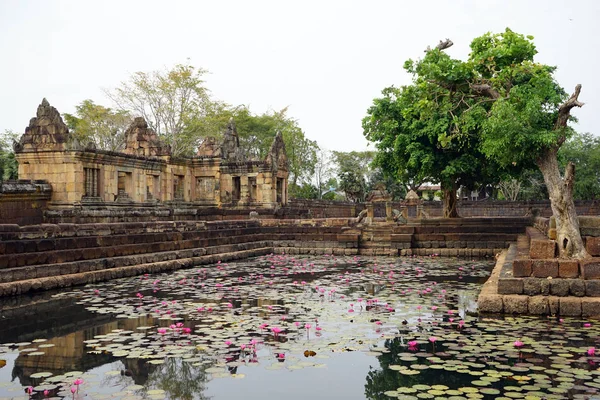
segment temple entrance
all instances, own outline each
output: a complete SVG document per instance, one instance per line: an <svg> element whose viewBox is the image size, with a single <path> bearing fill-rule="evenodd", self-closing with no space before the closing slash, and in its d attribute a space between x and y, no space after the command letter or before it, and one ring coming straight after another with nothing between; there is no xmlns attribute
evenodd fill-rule
<svg viewBox="0 0 600 400"><path fill-rule="evenodd" d="M233 177L232 180L232 201L235 202L239 202L241 195L241 179L238 175L238 177Z"/></svg>

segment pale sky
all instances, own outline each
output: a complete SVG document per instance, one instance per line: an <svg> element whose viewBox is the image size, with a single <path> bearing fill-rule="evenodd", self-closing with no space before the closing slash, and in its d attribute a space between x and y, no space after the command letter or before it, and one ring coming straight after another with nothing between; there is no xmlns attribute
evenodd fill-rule
<svg viewBox="0 0 600 400"><path fill-rule="evenodd" d="M557 80L570 93L578 82L584 85L579 99L587 104L573 113L580 119L578 130L600 135L600 81L599 74L600 0L519 0L319 1L263 0L215 1L109 1L0 0L0 132L9 129L22 132L44 96L62 113L73 113L75 105L88 98L99 104L112 106L101 90L114 87L134 72L168 68L189 58L192 65L210 70L207 85L214 97L233 105L246 104L256 113L289 106L289 115L297 119L308 137L326 149L346 151L368 149L362 133L361 121L372 101L387 86L408 84L411 78L401 69L405 59L422 57L424 48L448 37L456 44L448 52L454 57L465 59L472 39L488 31L499 32L508 27L517 32L534 36L540 62L558 66Z"/></svg>

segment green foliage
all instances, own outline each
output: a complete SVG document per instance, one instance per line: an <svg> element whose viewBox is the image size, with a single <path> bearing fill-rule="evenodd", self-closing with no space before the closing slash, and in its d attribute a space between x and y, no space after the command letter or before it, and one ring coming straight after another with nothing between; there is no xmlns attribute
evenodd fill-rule
<svg viewBox="0 0 600 400"><path fill-rule="evenodd" d="M15 157L14 151L12 149L12 141L19 137L15 132L7 130L0 137L0 181L18 178L18 163Z"/></svg>
<svg viewBox="0 0 600 400"><path fill-rule="evenodd" d="M333 154L334 161L337 167L338 177L338 189L345 193L347 200L357 202L364 201L367 194L368 186L368 179L371 174L371 165L374 156L374 152L367 151L363 152L338 152L334 151Z"/></svg>
<svg viewBox="0 0 600 400"><path fill-rule="evenodd" d="M164 141L171 146L173 156L181 156L193 154L199 142L205 137L210 135L215 127L207 117L217 112L222 107L219 103L212 100L202 78L208 72L203 69L198 69L191 65L179 64L165 71L139 72L132 74L129 80L121 83L115 90L105 92L117 105L120 110L135 116L142 116Z"/></svg>
<svg viewBox="0 0 600 400"><path fill-rule="evenodd" d="M589 133L575 135L562 146L559 153L559 160L564 167L569 160L576 165L576 178L574 188L574 198L584 200L600 199L600 138L596 137Z"/></svg>
<svg viewBox="0 0 600 400"><path fill-rule="evenodd" d="M96 104L91 100L85 100L76 106L76 115L64 114L65 120L73 136L81 143L85 145L91 141L98 149L112 151L118 151L123 149L125 145L125 132L133 119L128 111L113 111L112 109Z"/></svg>
<svg viewBox="0 0 600 400"><path fill-rule="evenodd" d="M308 183L303 183L302 185L298 185L291 182L288 187L290 198L303 199L319 199L319 193L318 189L315 185Z"/></svg>

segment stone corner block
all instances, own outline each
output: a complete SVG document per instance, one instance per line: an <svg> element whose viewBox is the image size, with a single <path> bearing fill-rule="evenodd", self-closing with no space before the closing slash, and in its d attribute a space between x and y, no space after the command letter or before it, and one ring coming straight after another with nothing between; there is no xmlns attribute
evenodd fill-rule
<svg viewBox="0 0 600 400"><path fill-rule="evenodd" d="M589 254L595 257L596 256L600 256L600 237L586 237L586 249Z"/></svg>
<svg viewBox="0 0 600 400"><path fill-rule="evenodd" d="M533 259L543 259L554 258L556 255L556 242L552 240L544 239L531 239L530 244L530 257Z"/></svg>
<svg viewBox="0 0 600 400"><path fill-rule="evenodd" d="M587 317L600 317L600 298L584 298L581 303L582 307L582 316Z"/></svg>
<svg viewBox="0 0 600 400"><path fill-rule="evenodd" d="M531 259L515 259L512 265L513 277L529 277L532 272L532 263Z"/></svg>
<svg viewBox="0 0 600 400"><path fill-rule="evenodd" d="M523 278L502 278L498 280L498 294L523 294Z"/></svg>
<svg viewBox="0 0 600 400"><path fill-rule="evenodd" d="M496 294L481 294L478 299L478 307L480 312L489 313L501 313L503 310L503 296Z"/></svg>
<svg viewBox="0 0 600 400"><path fill-rule="evenodd" d="M533 296L528 298L528 313L536 315L544 315L549 314L550 309L549 305L548 296Z"/></svg>

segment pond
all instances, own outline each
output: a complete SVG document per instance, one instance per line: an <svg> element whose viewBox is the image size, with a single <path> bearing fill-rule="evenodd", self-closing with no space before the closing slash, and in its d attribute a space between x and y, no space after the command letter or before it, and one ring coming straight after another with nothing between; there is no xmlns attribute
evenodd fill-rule
<svg viewBox="0 0 600 400"><path fill-rule="evenodd" d="M521 317L493 318L477 316L476 297L494 265L493 261L423 258L298 257L271 255L233 263L223 263L169 273L123 279L29 297L2 298L0 320L0 398L129 399L304 399L473 399L535 399L600 398L600 357L594 352L600 343L600 322L591 320Z"/></svg>

